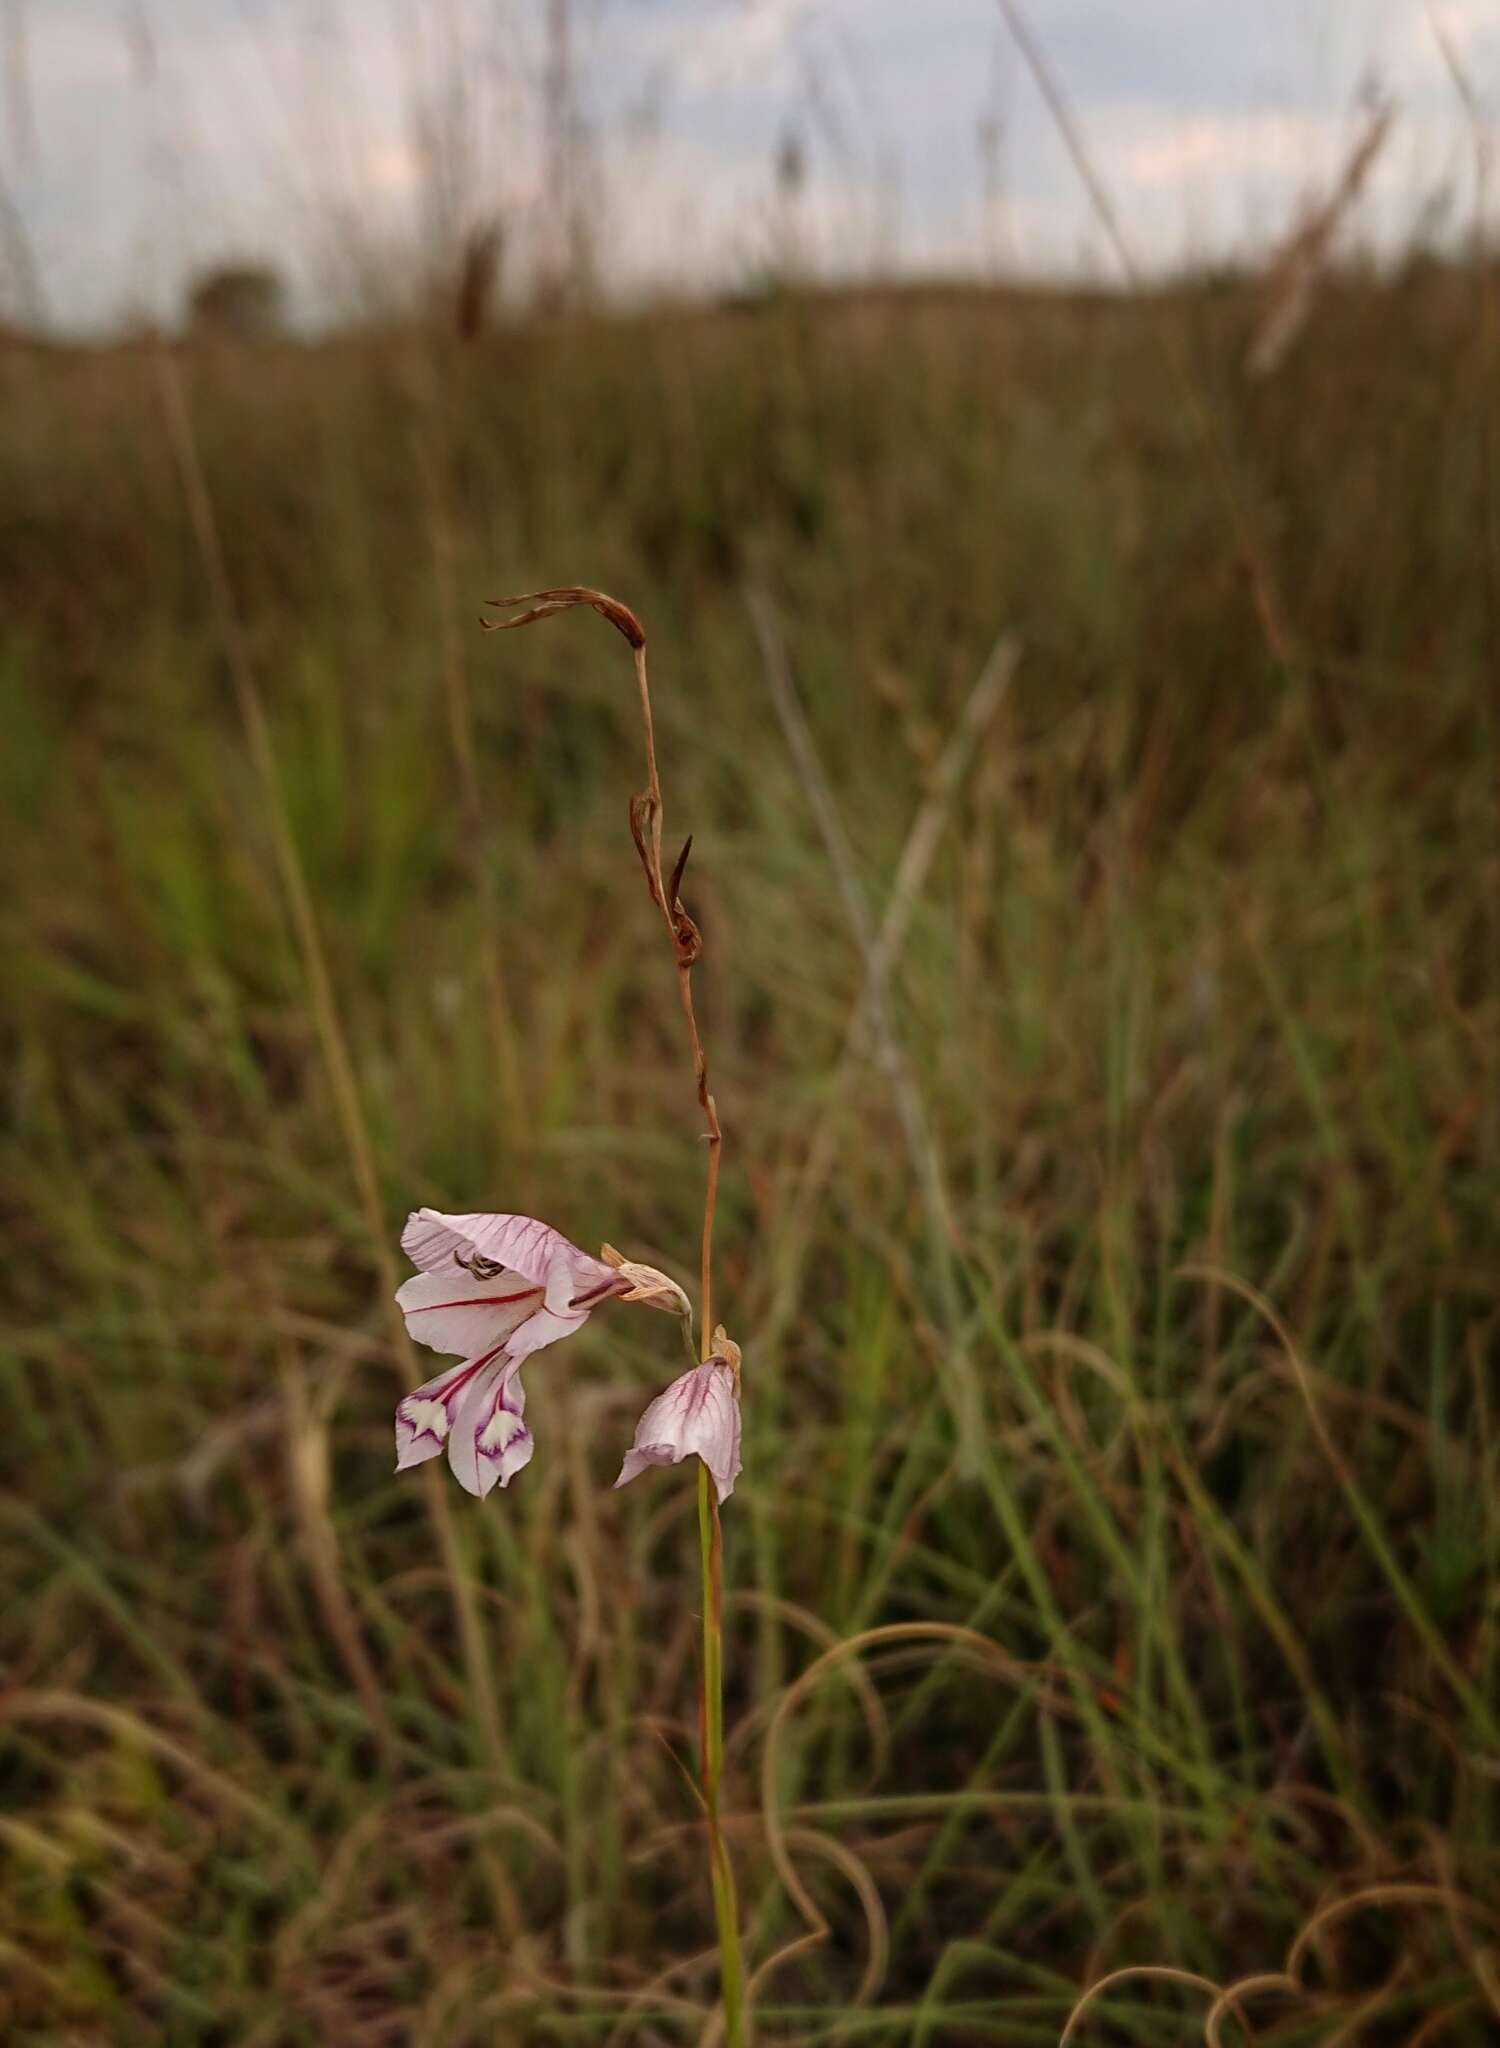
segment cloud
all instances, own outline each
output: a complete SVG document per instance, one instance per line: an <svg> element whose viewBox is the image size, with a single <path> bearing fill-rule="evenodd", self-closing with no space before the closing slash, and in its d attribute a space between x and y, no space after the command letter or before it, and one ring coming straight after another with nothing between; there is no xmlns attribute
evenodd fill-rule
<svg viewBox="0 0 1500 2048"><path fill-rule="evenodd" d="M189 269L223 251L263 249L304 279L304 305L317 312L330 249L355 239L384 252L412 251L440 184L453 206L496 212L510 224L513 277L549 227L546 0L515 0L501 20L489 0L449 0L443 9L378 9L350 0L132 0L48 0L27 13L34 150L0 131L0 169L34 249L57 318L67 324L103 324L129 302L170 311ZM914 268L978 266L1001 244L1009 258L1056 273L1099 246L1086 195L990 0L580 0L572 38L579 115L593 165L600 240L616 283L727 281L762 263L788 236L836 270L897 258ZM1184 0L1029 0L1029 13L1144 262L1155 265L1266 240L1342 158L1362 81L1381 76L1400 97L1400 126L1362 203L1371 228L1391 239L1463 153L1463 116L1420 0L1260 0L1251 8ZM1500 93L1500 29L1490 0L1434 0L1478 92ZM787 133L798 135L808 174L794 205L775 194L774 155Z"/></svg>
<svg viewBox="0 0 1500 2048"><path fill-rule="evenodd" d="M783 69L799 33L815 16L815 0L752 0L735 10L700 14L696 22L677 23L666 48L676 59L679 82L689 90L713 92L754 77L762 88Z"/></svg>

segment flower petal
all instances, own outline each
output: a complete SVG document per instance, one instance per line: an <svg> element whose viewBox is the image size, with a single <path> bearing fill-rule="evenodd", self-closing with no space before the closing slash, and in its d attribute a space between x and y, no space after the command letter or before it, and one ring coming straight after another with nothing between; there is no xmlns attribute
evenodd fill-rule
<svg viewBox="0 0 1500 2048"><path fill-rule="evenodd" d="M563 1258L577 1279L575 1293L598 1287L613 1278L612 1269L580 1249L559 1232L539 1220L517 1215L484 1213L448 1214L425 1207L411 1213L402 1236L402 1246L415 1265L427 1272L446 1272L472 1264L474 1257L522 1275L530 1284L545 1285L554 1262Z"/></svg>
<svg viewBox="0 0 1500 2048"><path fill-rule="evenodd" d="M580 1330L588 1319L588 1311L564 1315L540 1306L509 1338L506 1345L507 1355L517 1363L545 1347Z"/></svg>
<svg viewBox="0 0 1500 2048"><path fill-rule="evenodd" d="M503 1356L477 1375L461 1400L448 1441L448 1458L454 1474L468 1491L483 1498L498 1484L507 1487L510 1479L530 1461L535 1443L523 1419L525 1396L514 1361Z"/></svg>
<svg viewBox="0 0 1500 2048"><path fill-rule="evenodd" d="M495 1354L491 1352L474 1357L457 1366L451 1366L403 1398L397 1405L395 1421L398 1472L439 1455L448 1439L455 1411L470 1385Z"/></svg>
<svg viewBox="0 0 1500 2048"><path fill-rule="evenodd" d="M615 1483L616 1490L628 1483L650 1466L673 1464L681 1461L683 1452L664 1445L652 1445L644 1448L633 1447L626 1453L620 1474Z"/></svg>
<svg viewBox="0 0 1500 2048"><path fill-rule="evenodd" d="M724 1359L715 1357L683 1374L649 1404L637 1426L633 1446L626 1455L616 1486L624 1486L649 1465L677 1463L689 1455L698 1454L710 1471L721 1503L730 1495L742 1467L740 1457L741 1423L737 1375Z"/></svg>
<svg viewBox="0 0 1500 2048"><path fill-rule="evenodd" d="M436 1350L470 1357L503 1344L543 1303L543 1287L514 1270L504 1270L491 1278L477 1279L463 1270L451 1269L447 1272L421 1272L409 1278L395 1295L406 1316L408 1330L416 1340Z"/></svg>

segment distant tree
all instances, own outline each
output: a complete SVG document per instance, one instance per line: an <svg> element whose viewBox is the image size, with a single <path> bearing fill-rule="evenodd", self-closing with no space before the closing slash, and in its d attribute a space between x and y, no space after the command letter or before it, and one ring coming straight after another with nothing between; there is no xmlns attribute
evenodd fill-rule
<svg viewBox="0 0 1500 2048"><path fill-rule="evenodd" d="M280 275L271 265L251 263L216 264L200 274L191 285L188 300L189 325L195 334L246 341L264 339L281 331L285 293Z"/></svg>

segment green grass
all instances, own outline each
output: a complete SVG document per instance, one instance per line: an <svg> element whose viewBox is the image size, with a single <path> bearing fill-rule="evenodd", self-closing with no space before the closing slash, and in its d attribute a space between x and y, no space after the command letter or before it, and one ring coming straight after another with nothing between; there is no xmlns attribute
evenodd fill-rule
<svg viewBox="0 0 1500 2048"><path fill-rule="evenodd" d="M918 295L503 333L462 355L425 335L184 358L184 386L336 1008L320 1015L148 354L0 357L0 691L6 795L4 1500L0 1500L0 2022L17 2043L696 2042L713 1999L712 1922L695 1801L695 1488L680 1472L609 1490L639 1408L679 1367L667 1319L613 1310L531 1373L535 1464L487 1505L391 1471L391 1409L405 1371L381 1294L410 1205L525 1209L693 1279L703 1158L669 966L625 829L641 748L624 645L588 613L489 641L473 623L484 596L575 579L616 591L647 620L669 841L695 834L686 896L707 937L698 1000L726 1134L717 1302L746 1355L746 1473L726 1514L728 1813L752 1972L803 1932L786 1869L828 1930L755 1984L763 2042L1052 2044L1087 1983L1133 1963L1228 1980L1279 1969L1314 1914L1371 1887L1295 1957L1301 1988L1246 2003L1257 2041L1489 2041L1498 2022L1500 826L1488 365L1465 278L1337 291L1275 381L1240 377L1248 311L1228 292L1172 301L1225 463L1215 475L1140 306ZM909 831L998 633L1022 659L956 790L891 981L891 1050L842 1055L865 971L833 864L777 717L747 602L770 592L858 881L880 923ZM1104 1994L1079 2037L1153 2047L1196 2037L1213 1993L1143 1976ZM373 1239L328 1063L330 1029L346 1042L385 1217Z"/></svg>

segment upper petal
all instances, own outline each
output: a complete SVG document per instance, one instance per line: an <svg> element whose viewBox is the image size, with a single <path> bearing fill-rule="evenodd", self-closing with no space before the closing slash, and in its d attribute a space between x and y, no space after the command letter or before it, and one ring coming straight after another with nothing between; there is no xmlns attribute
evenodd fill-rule
<svg viewBox="0 0 1500 2048"><path fill-rule="evenodd" d="M529 1282L546 1285L550 1268L561 1258L578 1280L575 1293L601 1286L613 1277L612 1269L579 1248L559 1232L539 1220L519 1215L483 1213L448 1214L424 1207L410 1214L402 1236L402 1246L415 1265L428 1272L453 1270L478 1259L520 1274Z"/></svg>
<svg viewBox="0 0 1500 2048"><path fill-rule="evenodd" d="M542 1306L544 1288L516 1270L504 1270L492 1277L478 1280L462 1268L451 1268L446 1271L427 1271L411 1276L395 1295L405 1314L408 1330L414 1339L438 1351L473 1356L503 1344Z"/></svg>

